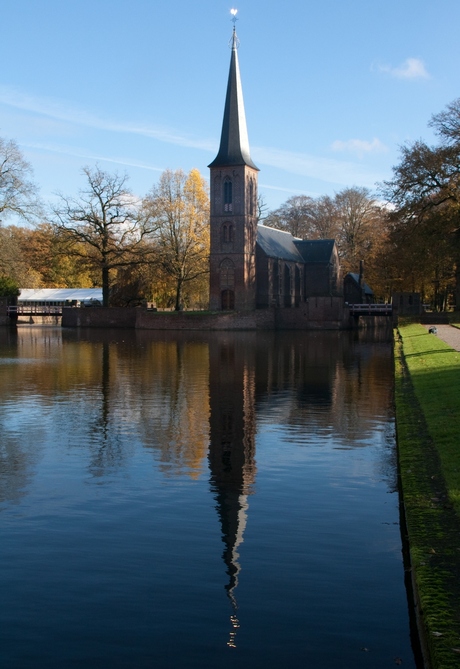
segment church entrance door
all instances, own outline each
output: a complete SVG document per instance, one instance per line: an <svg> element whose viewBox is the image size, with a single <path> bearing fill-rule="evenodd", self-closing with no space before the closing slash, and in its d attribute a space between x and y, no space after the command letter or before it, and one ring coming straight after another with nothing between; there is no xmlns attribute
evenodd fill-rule
<svg viewBox="0 0 460 669"><path fill-rule="evenodd" d="M234 310L235 306L235 295L233 290L227 289L223 290L221 294L222 310Z"/></svg>

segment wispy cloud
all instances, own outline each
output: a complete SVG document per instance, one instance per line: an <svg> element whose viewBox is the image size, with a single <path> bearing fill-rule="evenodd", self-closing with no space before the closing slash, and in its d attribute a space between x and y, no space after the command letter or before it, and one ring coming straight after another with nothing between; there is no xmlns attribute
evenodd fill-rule
<svg viewBox="0 0 460 669"><path fill-rule="evenodd" d="M62 145L48 144L30 142L28 143L22 143L21 146L28 149L43 151L80 158L87 160L98 162L105 162L157 172L162 172L165 168L156 167L144 162L128 158L110 156L104 156L93 154L83 149Z"/></svg>
<svg viewBox="0 0 460 669"><path fill-rule="evenodd" d="M430 75L426 69L424 62L418 58L407 58L403 63L396 67L381 63L373 64L372 68L396 78L409 80L416 79L427 79L431 78Z"/></svg>
<svg viewBox="0 0 460 669"><path fill-rule="evenodd" d="M140 123L121 121L102 117L68 105L61 101L45 98L34 97L10 87L0 86L0 104L6 105L32 113L81 126L85 126L104 131L134 134L155 139L160 141L185 147L213 151L216 144L210 140L183 135L170 128Z"/></svg>
<svg viewBox="0 0 460 669"><path fill-rule="evenodd" d="M383 178L381 174L373 174L370 169L354 162L331 159L267 147L254 147L251 154L256 163L267 165L298 175L346 186L352 183L359 183L364 186L372 187Z"/></svg>
<svg viewBox="0 0 460 669"><path fill-rule="evenodd" d="M110 119L67 105L61 101L31 96L10 87L0 86L0 104L23 110L32 114L102 131L133 134L151 138L166 143L198 149L211 153L218 150L215 141L198 137L190 137L174 129L146 124ZM351 161L331 159L269 147L253 147L252 152L255 161L296 175L345 186L355 182L370 187L383 178L381 174L372 174L370 170L359 164ZM95 155L84 149L48 143L36 143L26 145L31 149L53 152L93 161L109 162L129 167L137 167L154 171L162 171L162 169L134 159L112 156ZM368 153L382 149L383 145L377 140L367 143L360 140L352 140L335 146L336 151L354 150Z"/></svg>
<svg viewBox="0 0 460 669"><path fill-rule="evenodd" d="M321 195L321 193L315 191L307 190L300 188L285 187L279 186L275 186L270 184L259 182L259 188L266 190L278 192L282 193L295 194L302 194L307 195L311 197L317 197Z"/></svg>
<svg viewBox="0 0 460 669"><path fill-rule="evenodd" d="M368 141L359 139L352 139L345 141L341 140L337 140L332 143L331 147L333 151L351 153L361 159L367 154L374 153L384 153L388 151L388 149L378 138L374 138L372 141Z"/></svg>

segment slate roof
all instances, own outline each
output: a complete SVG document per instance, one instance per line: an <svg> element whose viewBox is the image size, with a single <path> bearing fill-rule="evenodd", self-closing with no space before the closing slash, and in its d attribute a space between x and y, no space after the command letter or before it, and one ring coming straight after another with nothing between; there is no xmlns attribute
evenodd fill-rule
<svg viewBox="0 0 460 669"><path fill-rule="evenodd" d="M219 152L216 158L208 167L222 167L246 165L254 169L259 170L251 159L244 106L242 89L237 51L238 41L235 30L233 30L232 50L223 121Z"/></svg>
<svg viewBox="0 0 460 669"><path fill-rule="evenodd" d="M271 258L275 258L302 263L303 259L297 248L296 244L298 240L289 233L259 224L257 227L257 243L265 254Z"/></svg>
<svg viewBox="0 0 460 669"><path fill-rule="evenodd" d="M301 255L304 262L307 263L318 263L325 264L331 262L335 241L334 239L306 240L296 240L294 242Z"/></svg>
<svg viewBox="0 0 460 669"><path fill-rule="evenodd" d="M346 275L345 279L347 277L351 277L358 286L359 286L359 274L350 272ZM363 281L363 286L362 286L366 295L368 295L373 296L374 294L372 289L364 282Z"/></svg>

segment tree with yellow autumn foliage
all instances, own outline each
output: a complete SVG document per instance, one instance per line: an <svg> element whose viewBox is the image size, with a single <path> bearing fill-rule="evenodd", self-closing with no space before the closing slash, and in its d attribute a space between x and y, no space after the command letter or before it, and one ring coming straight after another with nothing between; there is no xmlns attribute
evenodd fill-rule
<svg viewBox="0 0 460 669"><path fill-rule="evenodd" d="M197 169L192 169L187 175L181 170L166 170L161 176L158 185L154 186L143 201L142 214L149 228L155 230L150 239L155 249L157 274L156 278L158 285L170 285L174 300L174 310L183 309L185 299L191 288L200 291L209 271L208 265L210 237L209 232L209 196L207 184Z"/></svg>

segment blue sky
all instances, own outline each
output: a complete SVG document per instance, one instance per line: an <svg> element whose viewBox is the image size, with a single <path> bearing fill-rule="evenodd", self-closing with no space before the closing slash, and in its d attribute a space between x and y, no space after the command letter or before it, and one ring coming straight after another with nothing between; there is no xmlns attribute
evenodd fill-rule
<svg viewBox="0 0 460 669"><path fill-rule="evenodd" d="M0 137L15 139L32 166L44 200L51 200L57 190L73 196L82 184L81 167L98 163L103 169L129 174L132 191L143 197L166 168L199 169L205 177L218 148L230 56L231 7L238 8L237 32L240 42L239 57L252 159L260 167L259 189L270 208L275 208L293 194L332 195L347 186L365 186L373 190L375 183L390 177L402 144L421 138L433 143L434 137L427 124L431 116L460 95L459 39L460 7L458 0L324 0L320 3L294 0L276 3L271 0L201 0L197 1L107 0L2 0L2 66L0 76Z"/></svg>

